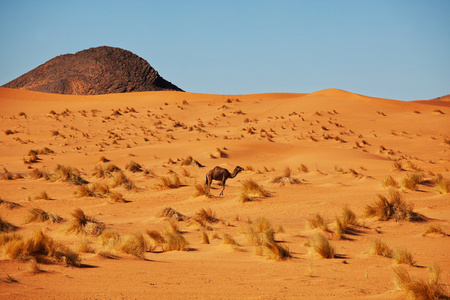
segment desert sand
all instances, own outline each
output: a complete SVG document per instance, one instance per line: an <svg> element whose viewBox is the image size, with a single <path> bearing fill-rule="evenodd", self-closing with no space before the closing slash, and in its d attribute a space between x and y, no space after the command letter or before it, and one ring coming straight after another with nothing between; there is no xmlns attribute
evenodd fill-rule
<svg viewBox="0 0 450 300"><path fill-rule="evenodd" d="M429 280L428 265L440 265L442 286L448 293L450 280L450 194L438 189L438 183L450 179L450 101L444 100L407 102L369 97L335 89L328 89L306 94L209 95L179 92L147 92L90 96L60 95L0 88L0 217L18 228L13 232L26 240L38 230L79 255L79 265L71 266L64 260L46 259L41 256L12 258L4 245L0 245L0 299L113 299L122 298L159 299L163 298L188 299L401 299L407 295L394 284L394 270L402 265L414 279ZM420 221L385 219L367 215L367 206L375 203L379 195L387 197L396 190L410 211L421 217ZM227 180L224 196L218 196L221 188L215 180L211 187L211 196L196 196L196 186L204 185L206 172L218 165L231 171L237 166L244 168L236 177ZM273 255L268 248L252 239L249 233L262 217L271 222L275 245L288 249L291 257L281 258ZM132 255L102 238L101 230L114 233L121 242L131 235L144 237L145 251ZM77 207L100 223L97 231L85 233L66 232ZM170 251L150 237L148 231L179 233L189 244L184 251ZM371 245L376 238L385 242L393 252L406 249L415 261L411 265L399 263L392 257L373 254ZM100 178L93 174L94 170L109 164L116 165L135 186L113 186L114 177ZM58 164L77 169L85 182L79 185L54 178ZM334 258L324 259L312 249L317 234L323 234L335 249ZM25 222L32 208L38 208L63 218L60 222ZM268 196L251 196L242 201L242 185L251 178L268 192ZM340 218L345 206L357 216L340 235L336 229L336 218ZM102 182L110 192L79 197L80 187ZM409 174L419 174L423 178L413 189L401 184ZM310 221L317 213L324 218L327 229L313 228ZM161 211L169 207L183 215L179 220L160 216ZM216 220L201 223L196 216L203 209L215 215ZM179 178L179 186L171 188L163 185L162 178ZM125 168L132 160L141 166L141 171L133 172ZM49 173L49 179L31 177L35 170ZM398 184L386 188L382 183L390 175ZM110 196L112 192L121 194L124 201L115 202ZM190 157L204 167L182 164ZM432 225L441 232L427 232ZM31 149L39 153L33 162ZM205 233L209 239L209 244L202 238ZM48 198L38 196L44 192Z"/></svg>

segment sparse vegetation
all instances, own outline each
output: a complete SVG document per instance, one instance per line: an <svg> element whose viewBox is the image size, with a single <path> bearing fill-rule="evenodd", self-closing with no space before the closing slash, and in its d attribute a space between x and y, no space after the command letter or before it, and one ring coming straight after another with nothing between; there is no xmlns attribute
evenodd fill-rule
<svg viewBox="0 0 450 300"><path fill-rule="evenodd" d="M402 200L399 192L391 190L388 196L378 195L378 199L371 204L366 205L365 212L366 216L371 217L376 217L382 221L386 221L392 218L399 222L404 220L412 222L419 221L423 221L425 218L421 215L413 211L413 205L409 204Z"/></svg>
<svg viewBox="0 0 450 300"><path fill-rule="evenodd" d="M442 177L443 176L438 176L437 180L436 178L436 183L435 190L440 194L449 194L450 192L450 180L447 179Z"/></svg>
<svg viewBox="0 0 450 300"><path fill-rule="evenodd" d="M17 228L16 226L10 223L5 220L0 216L0 233L7 232L15 231Z"/></svg>
<svg viewBox="0 0 450 300"><path fill-rule="evenodd" d="M100 235L105 228L104 224L95 220L94 217L86 216L82 210L78 208L73 211L71 215L73 217L65 229L66 233L85 234L93 235L95 236Z"/></svg>
<svg viewBox="0 0 450 300"><path fill-rule="evenodd" d="M374 239L372 242L369 252L372 255L376 255L390 258L391 256L392 258L392 251L388 245L386 243L379 239Z"/></svg>
<svg viewBox="0 0 450 300"><path fill-rule="evenodd" d="M125 169L130 171L134 173L138 172L142 172L142 166L134 161L130 161L126 166Z"/></svg>
<svg viewBox="0 0 450 300"><path fill-rule="evenodd" d="M170 207L166 207L156 214L156 217L162 217L171 219L175 219L178 221L182 221L188 219L186 216L173 209Z"/></svg>
<svg viewBox="0 0 450 300"><path fill-rule="evenodd" d="M415 264L415 260L414 262L411 252L405 249L398 249L394 251L393 252L393 257L394 261L398 264L406 264L412 266L416 265Z"/></svg>
<svg viewBox="0 0 450 300"><path fill-rule="evenodd" d="M328 231L329 230L328 228L327 221L318 213L315 214L307 219L307 229L313 229L318 228L324 231Z"/></svg>
<svg viewBox="0 0 450 300"><path fill-rule="evenodd" d="M50 180L53 181L59 181L68 182L76 185L80 185L88 183L88 182L81 177L81 173L77 169L70 166L66 166L60 165L58 164L55 169L55 173L51 176Z"/></svg>
<svg viewBox="0 0 450 300"><path fill-rule="evenodd" d="M314 239L312 243L312 250L318 254L323 258L329 259L330 258L334 258L335 256L335 251L334 247L330 244L327 238L324 234L321 233L317 233L314 237Z"/></svg>
<svg viewBox="0 0 450 300"><path fill-rule="evenodd" d="M430 224L426 229L424 233L427 234L432 234L432 233L436 234L440 234L445 236L446 234L443 230L441 226L438 224Z"/></svg>
<svg viewBox="0 0 450 300"><path fill-rule="evenodd" d="M405 267L394 267L394 283L397 289L404 291L408 299L446 299L449 297L445 294L444 285L441 281L441 271L439 265L433 265L428 267L430 275L428 282L422 280L416 279L412 279Z"/></svg>
<svg viewBox="0 0 450 300"><path fill-rule="evenodd" d="M11 259L28 260L33 259L37 261L50 262L50 260L72 266L80 266L81 261L79 255L60 243L56 242L50 237L46 235L40 229L35 231L31 236L25 239L22 236L14 234L0 235L0 245L3 249L4 254Z"/></svg>
<svg viewBox="0 0 450 300"><path fill-rule="evenodd" d="M29 212L24 221L25 224L36 222L42 222L57 223L61 222L63 219L59 216L56 214L47 212L41 209L37 208L33 208L29 210Z"/></svg>
<svg viewBox="0 0 450 300"><path fill-rule="evenodd" d="M207 227L209 223L210 224L218 222L220 220L215 216L215 212L213 212L210 208L206 209L201 208L195 215L192 219L192 222L199 225L203 227Z"/></svg>
<svg viewBox="0 0 450 300"><path fill-rule="evenodd" d="M381 186L384 188L394 187L395 188L399 188L400 185L399 184L393 177L389 175L390 176L385 177L381 182Z"/></svg>
<svg viewBox="0 0 450 300"><path fill-rule="evenodd" d="M272 183L279 183L284 185L286 183L293 184L297 184L302 183L298 179L291 177L292 171L289 167L286 167L282 175L277 177L273 178Z"/></svg>
<svg viewBox="0 0 450 300"><path fill-rule="evenodd" d="M198 183L194 185L195 190L193 195L194 197L205 196L209 197L210 196L207 189L207 185Z"/></svg>
<svg viewBox="0 0 450 300"><path fill-rule="evenodd" d="M157 188L162 189L172 189L179 188L181 185L181 181L178 175L174 174L170 175L160 177L159 182L156 186Z"/></svg>
<svg viewBox="0 0 450 300"><path fill-rule="evenodd" d="M241 184L240 194L238 198L239 202L246 202L255 200L257 198L269 197L270 193L252 179L246 179L248 180L244 180Z"/></svg>
<svg viewBox="0 0 450 300"><path fill-rule="evenodd" d="M113 188L120 186L124 187L127 190L137 190L137 188L133 181L125 175L123 171L116 171L113 176L111 186Z"/></svg>
<svg viewBox="0 0 450 300"><path fill-rule="evenodd" d="M402 187L412 190L417 190L417 186L418 184L422 184L424 180L424 176L422 172L414 172L412 173L408 173L406 177L402 179Z"/></svg>

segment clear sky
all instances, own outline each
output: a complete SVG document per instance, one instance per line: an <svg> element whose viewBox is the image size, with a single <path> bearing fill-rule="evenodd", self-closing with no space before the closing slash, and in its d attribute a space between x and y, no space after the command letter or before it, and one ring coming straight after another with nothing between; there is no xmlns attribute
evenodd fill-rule
<svg viewBox="0 0 450 300"><path fill-rule="evenodd" d="M430 99L450 93L450 0L276 0L247 0L111 1L94 0L86 1L48 1L0 0L0 86L27 72L55 56L104 45L119 47L130 51L145 59L165 78L188 92L220 94L243 94L273 92L311 92L328 88L337 88L370 96L402 100Z"/></svg>

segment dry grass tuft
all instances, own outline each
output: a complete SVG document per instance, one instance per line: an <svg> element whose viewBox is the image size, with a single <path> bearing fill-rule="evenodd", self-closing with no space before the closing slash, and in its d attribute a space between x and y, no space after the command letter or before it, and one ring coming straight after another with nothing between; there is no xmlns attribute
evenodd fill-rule
<svg viewBox="0 0 450 300"><path fill-rule="evenodd" d="M413 204L408 204L402 200L399 192L391 190L389 193L388 197L378 195L378 199L372 204L366 205L365 212L366 216L371 217L377 217L379 220L386 221L393 218L397 221L401 221L406 220L412 222L423 221L425 217L413 211Z"/></svg>
<svg viewBox="0 0 450 300"><path fill-rule="evenodd" d="M83 253L95 253L95 249L91 242L87 239L82 239L77 248L77 251Z"/></svg>
<svg viewBox="0 0 450 300"><path fill-rule="evenodd" d="M163 246L162 244L163 251L188 251L189 249L189 244L185 238L179 233L177 233L165 232Z"/></svg>
<svg viewBox="0 0 450 300"><path fill-rule="evenodd" d="M46 235L39 229L34 232L31 236L24 240L20 235L14 235L2 236L0 239L0 245L3 249L4 254L8 257L12 259L28 260L33 259L37 261L41 260L47 262L51 259L63 264L80 267L81 258L80 260L79 255L60 243L55 242L53 239Z"/></svg>
<svg viewBox="0 0 450 300"><path fill-rule="evenodd" d="M234 238L230 235L226 233L225 233L222 238L222 241L224 245L238 245Z"/></svg>
<svg viewBox="0 0 450 300"><path fill-rule="evenodd" d="M182 221L188 219L188 217L171 208L172 207L166 207L156 214L156 217L163 217L171 219L175 219L179 221Z"/></svg>
<svg viewBox="0 0 450 300"><path fill-rule="evenodd" d="M440 176L439 176L436 181L436 183L435 190L440 194L449 194L450 192L450 180L447 179Z"/></svg>
<svg viewBox="0 0 450 300"><path fill-rule="evenodd" d="M210 208L206 209L201 208L195 215L192 219L192 222L197 224L203 227L207 227L209 223L210 224L218 222L220 220L215 216L215 212L213 212Z"/></svg>
<svg viewBox="0 0 450 300"><path fill-rule="evenodd" d="M203 230L202 233L202 244L210 244L210 242L207 232Z"/></svg>
<svg viewBox="0 0 450 300"><path fill-rule="evenodd" d="M142 169L142 166L134 161L130 161L126 166L125 169L130 171L134 173L140 172L144 171Z"/></svg>
<svg viewBox="0 0 450 300"><path fill-rule="evenodd" d="M36 222L43 222L47 221L50 223L57 223L62 222L63 219L57 215L53 213L50 213L38 208L33 208L31 209L30 209L28 214L25 219L24 223L26 224Z"/></svg>
<svg viewBox="0 0 450 300"><path fill-rule="evenodd" d="M379 239L374 239L371 245L369 252L372 255L376 255L391 258L392 256L392 251L388 245L384 242Z"/></svg>
<svg viewBox="0 0 450 300"><path fill-rule="evenodd" d="M94 183L92 184L79 186L77 190L74 193L74 194L76 198L87 197L103 197L108 194L109 194L110 190L108 185L103 183Z"/></svg>
<svg viewBox="0 0 450 300"><path fill-rule="evenodd" d="M426 229L424 233L427 234L432 234L430 233L439 234L446 236L446 234L443 230L441 226L438 224L430 224Z"/></svg>
<svg viewBox="0 0 450 300"><path fill-rule="evenodd" d="M0 205L4 205L8 208L12 210L13 209L17 207L20 207L21 205L17 203L5 200L0 197Z"/></svg>
<svg viewBox="0 0 450 300"><path fill-rule="evenodd" d="M307 220L307 229L313 229L318 228L324 231L329 231L328 227L327 222L319 213L317 213L311 217L310 216Z"/></svg>
<svg viewBox="0 0 450 300"><path fill-rule="evenodd" d="M304 173L308 173L309 171L308 167L304 164L301 164L299 168L299 172L300 171Z"/></svg>
<svg viewBox="0 0 450 300"><path fill-rule="evenodd" d="M411 173L408 173L406 177L402 179L402 187L412 190L416 190L418 189L417 185L424 183L424 176L422 172L415 172Z"/></svg>
<svg viewBox="0 0 450 300"><path fill-rule="evenodd" d="M266 241L264 244L265 249L267 250L265 255L269 258L277 260L284 260L292 257L292 255L288 246L286 245L281 244L277 243L274 241Z"/></svg>
<svg viewBox="0 0 450 300"><path fill-rule="evenodd" d="M393 257L394 261L398 264L406 264L412 266L416 265L415 264L415 260L414 262L412 255L408 250L404 249L398 249L400 250L395 250L393 253Z"/></svg>
<svg viewBox="0 0 450 300"><path fill-rule="evenodd" d="M0 232L4 232L9 233L7 232L15 231L18 227L10 223L5 220L0 216Z"/></svg>
<svg viewBox="0 0 450 300"><path fill-rule="evenodd" d="M121 193L117 192L112 192L109 194L109 198L111 202L119 203L123 203L127 202L123 197L123 195Z"/></svg>
<svg viewBox="0 0 450 300"><path fill-rule="evenodd" d="M265 197L269 197L270 193L252 179L246 179L248 180L244 180L241 184L240 194L238 198L239 201L243 203L243 202L252 201L255 199Z"/></svg>
<svg viewBox="0 0 450 300"><path fill-rule="evenodd" d="M53 181L59 181L68 182L76 185L80 185L88 183L88 182L81 177L81 174L77 169L70 166L67 166L59 165L59 163L55 169L55 173L51 176L50 180Z"/></svg>
<svg viewBox="0 0 450 300"><path fill-rule="evenodd" d="M195 184L194 189L195 187L195 190L193 194L194 197L205 196L210 197L210 196L208 192L207 188L205 184L203 184L197 183L199 184Z"/></svg>
<svg viewBox="0 0 450 300"><path fill-rule="evenodd" d="M201 167L205 167L201 164L191 156L189 156L181 162L181 165L184 166L188 166Z"/></svg>
<svg viewBox="0 0 450 300"><path fill-rule="evenodd" d="M335 256L335 251L334 247L330 244L326 236L320 233L317 233L314 237L314 239L312 245L312 250L319 254L322 258L327 258L325 259L334 258Z"/></svg>
<svg viewBox="0 0 450 300"><path fill-rule="evenodd" d="M159 179L159 183L157 183L156 187L163 190L166 189L173 189L178 188L181 186L181 182L180 178L176 174L172 174L172 175L163 176Z"/></svg>
<svg viewBox="0 0 450 300"><path fill-rule="evenodd" d="M33 169L29 171L28 174L31 179L37 179L44 178L45 180L49 180L50 178L50 174L47 172L43 170L37 169Z"/></svg>
<svg viewBox="0 0 450 300"><path fill-rule="evenodd" d="M399 183L391 176L389 175L381 181L381 185L383 188L387 188L391 187L398 188L400 187Z"/></svg>
<svg viewBox="0 0 450 300"><path fill-rule="evenodd" d="M51 199L46 191L43 191L41 192L34 197L35 200L51 200Z"/></svg>
<svg viewBox="0 0 450 300"><path fill-rule="evenodd" d="M118 250L135 256L142 259L145 259L145 254L147 247L143 234L139 232L132 235L127 235L121 239L121 240L117 248Z"/></svg>
<svg viewBox="0 0 450 300"><path fill-rule="evenodd" d="M393 164L394 170L399 171L405 171L404 169L401 161L395 161Z"/></svg>
<svg viewBox="0 0 450 300"><path fill-rule="evenodd" d="M109 164L105 166L99 165L95 166L93 171L91 175L96 177L99 178L108 178L113 177L113 173L116 172L120 171L120 168L113 164Z"/></svg>
<svg viewBox="0 0 450 300"><path fill-rule="evenodd" d="M397 289L404 291L408 299L448 299L448 297L445 293L444 287L445 285L441 282L440 275L441 271L439 266L435 265L428 268L430 274L430 278L428 282L421 280L417 280L412 278L404 267L397 267L393 268L394 272L394 283Z"/></svg>
<svg viewBox="0 0 450 300"><path fill-rule="evenodd" d="M292 171L289 167L286 167L282 175L283 176L278 176L273 179L272 182L273 183L279 183L284 185L285 183L292 184L297 184L302 183L298 179L291 177Z"/></svg>
<svg viewBox="0 0 450 300"><path fill-rule="evenodd" d="M125 175L123 171L116 171L112 179L111 187L114 188L120 186L124 187L127 190L131 190L135 191L138 189L137 188L133 181Z"/></svg>
<svg viewBox="0 0 450 300"><path fill-rule="evenodd" d="M94 235L95 236L100 235L105 228L104 224L95 220L94 217L86 216L82 210L78 208L71 213L73 218L67 226L65 231L69 234L71 233L80 234L78 233Z"/></svg>

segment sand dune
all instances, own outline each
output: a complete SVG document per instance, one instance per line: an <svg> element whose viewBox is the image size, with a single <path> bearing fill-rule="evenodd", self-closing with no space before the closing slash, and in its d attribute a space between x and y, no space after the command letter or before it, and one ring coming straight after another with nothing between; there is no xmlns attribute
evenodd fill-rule
<svg viewBox="0 0 450 300"><path fill-rule="evenodd" d="M329 89L307 94L282 93L243 95L215 95L174 92L148 92L91 96L69 96L0 88L0 171L3 179L0 183L0 217L18 227L15 232L25 240L33 235L36 229L79 254L81 266L65 266L66 261L36 255L41 271L37 271L27 256L23 259L13 259L5 241L0 262L0 297L4 299L25 298L220 298L228 299L305 298L347 299L362 298L396 299L405 296L405 292L397 289L393 282L395 268L403 265L413 278L428 280L427 266L437 263L442 269L441 280L448 285L450 261L448 242L450 211L449 193L438 189L450 179L450 107L441 100L406 102L369 97L335 89ZM146 244L144 252L128 251L100 235L66 233L76 207L100 222L98 230L115 231L121 242L133 239L129 235L141 233ZM402 215L400 211L387 222L367 215L367 207L378 199L378 194L388 197L391 190L397 191L408 206L404 207L404 217L423 215L423 221L394 220ZM204 184L206 172L216 166L226 167L230 172L238 165L246 169L234 178L228 179L224 196L218 196L221 187L214 181L210 197L195 196L196 186ZM175 224L188 244L187 251L166 251L167 247L152 240L146 231L163 231ZM406 249L414 259L414 265L397 264L395 259L371 254L371 245L374 239L381 239L393 250ZM270 221L275 237L267 246L256 241L249 228L257 225L261 216ZM337 252L333 259L325 259L313 251L315 235L324 234ZM32 207L59 215L65 221L24 223ZM85 183L78 185L58 179L57 165L76 167ZM243 203L241 188L249 178L269 192L268 198L248 194ZM336 217L340 217L346 205L358 218L339 233L336 229ZM104 172L104 179L97 176L109 163L117 166L132 183L117 185L117 171ZM187 218L170 222L157 214L169 206ZM218 220L210 223L195 221L201 209L210 209ZM312 217L318 213L325 219L329 230L308 227ZM271 250L289 248L290 258L277 260ZM110 191L80 194L83 187L92 188L95 183ZM162 178L180 181L177 188L165 188ZM405 180L413 174L422 178L412 188ZM390 175L399 185L389 188L381 185ZM31 178L38 171L48 172L50 180ZM133 172L126 168L132 160L141 166L141 171ZM205 167L182 165L190 157ZM441 229L443 233L424 233L432 226ZM115 202L112 195L121 195L126 202ZM84 243L93 249L84 253L79 247ZM209 238L210 244L204 244L203 231ZM49 199L38 196L45 191Z"/></svg>

